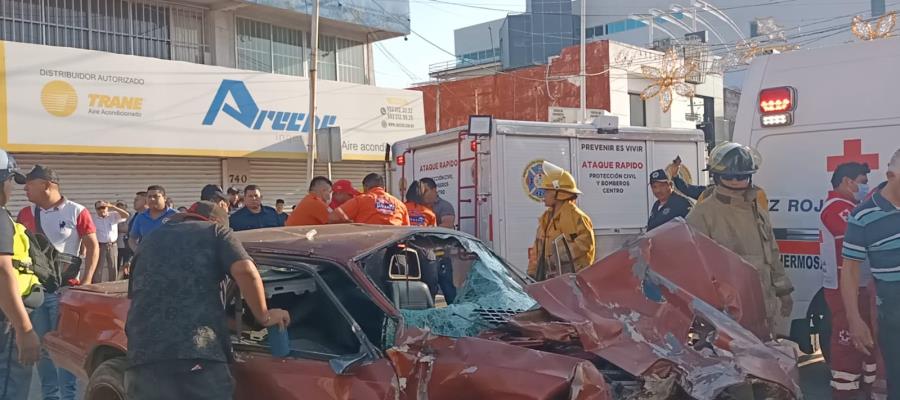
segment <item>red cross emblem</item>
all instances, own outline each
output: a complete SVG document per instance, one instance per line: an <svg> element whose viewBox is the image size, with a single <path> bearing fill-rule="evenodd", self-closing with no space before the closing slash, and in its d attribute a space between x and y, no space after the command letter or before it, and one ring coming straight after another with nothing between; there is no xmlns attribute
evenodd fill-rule
<svg viewBox="0 0 900 400"><path fill-rule="evenodd" d="M843 149L844 154L839 156L827 156L827 172L833 172L839 165L850 162L855 162L867 164L871 170L876 170L879 166L879 156L877 153L871 154L862 154L862 139L847 139L849 140L844 140Z"/></svg>

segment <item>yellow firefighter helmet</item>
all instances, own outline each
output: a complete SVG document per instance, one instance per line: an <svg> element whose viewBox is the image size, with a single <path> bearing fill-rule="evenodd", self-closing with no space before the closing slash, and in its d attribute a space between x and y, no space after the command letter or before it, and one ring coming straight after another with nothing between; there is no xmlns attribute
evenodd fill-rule
<svg viewBox="0 0 900 400"><path fill-rule="evenodd" d="M540 187L545 190L553 190L575 194L581 194L582 192L578 189L574 178L569 172L558 166L544 160L542 166L544 176Z"/></svg>

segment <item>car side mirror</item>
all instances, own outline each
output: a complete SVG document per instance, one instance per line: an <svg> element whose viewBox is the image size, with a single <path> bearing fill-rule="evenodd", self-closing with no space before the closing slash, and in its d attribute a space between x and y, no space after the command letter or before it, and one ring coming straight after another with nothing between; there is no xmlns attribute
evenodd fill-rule
<svg viewBox="0 0 900 400"><path fill-rule="evenodd" d="M350 375L356 367L369 362L373 360L370 354L365 348L361 347L359 353L341 356L329 360L329 365L334 373L337 375Z"/></svg>

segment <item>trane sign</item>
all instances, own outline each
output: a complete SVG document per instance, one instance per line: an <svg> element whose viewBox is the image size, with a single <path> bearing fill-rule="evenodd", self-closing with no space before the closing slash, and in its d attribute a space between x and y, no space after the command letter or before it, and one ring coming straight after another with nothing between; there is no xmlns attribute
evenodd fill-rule
<svg viewBox="0 0 900 400"><path fill-rule="evenodd" d="M249 129L260 130L265 126L268 130L279 131L310 132L309 120L306 113L286 111L270 110L261 109L253 98L243 81L233 80L223 80L218 89L203 120L202 125L210 126L214 124L218 116L223 112ZM316 116L316 129L335 126L338 116L327 114L321 117ZM236 108L225 102L230 97Z"/></svg>

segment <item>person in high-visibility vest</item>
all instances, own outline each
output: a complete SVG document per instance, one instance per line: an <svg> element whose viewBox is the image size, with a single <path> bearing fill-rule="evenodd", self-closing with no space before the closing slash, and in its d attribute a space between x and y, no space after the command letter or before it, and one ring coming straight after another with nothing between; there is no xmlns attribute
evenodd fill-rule
<svg viewBox="0 0 900 400"><path fill-rule="evenodd" d="M24 179L18 172L14 157L0 149L0 180L2 187L0 194L0 243L0 308L3 314L0 318L0 372L0 399L26 399L29 392L32 374L31 366L40 358L40 340L33 328L22 297L29 293L36 282L35 276L17 268L14 263L29 264L28 248L29 243L22 226L15 223L6 206L11 197L14 177L19 176Z"/></svg>
<svg viewBox="0 0 900 400"><path fill-rule="evenodd" d="M539 225L533 247L529 249L529 261L528 274L533 278L540 281L569 272L577 272L593 264L596 251L596 245L592 222L589 216L576 206L575 201L582 192L577 188L575 180L569 172L551 163L544 161L542 165L544 175L541 187L544 192L544 204L548 207L539 220Z"/></svg>

